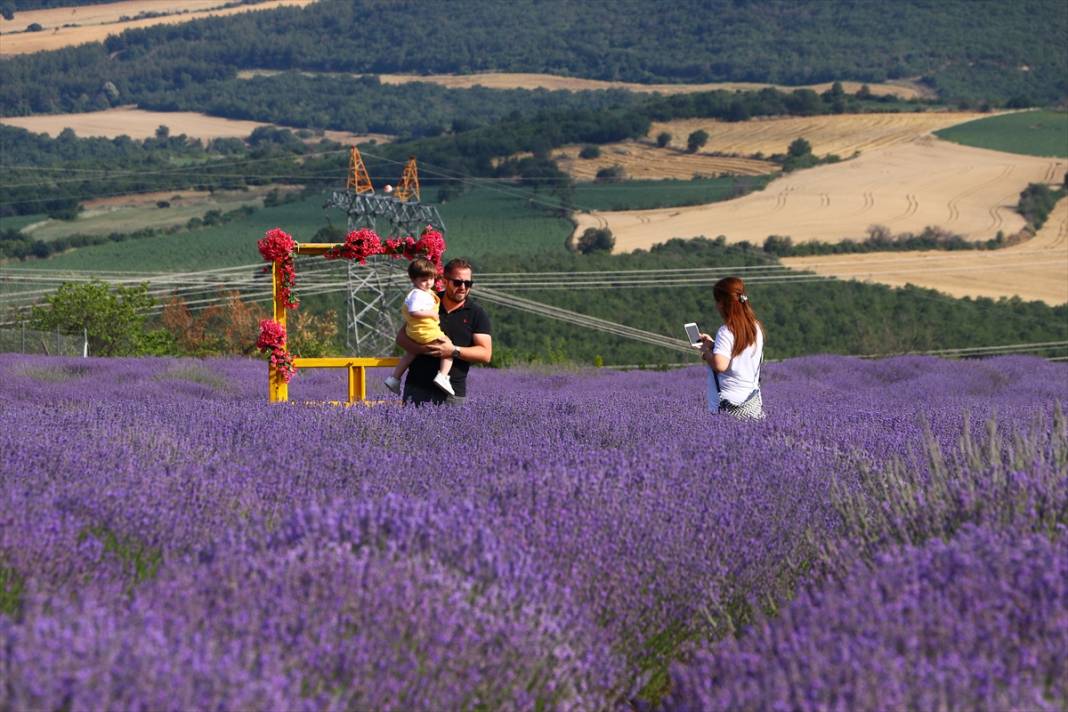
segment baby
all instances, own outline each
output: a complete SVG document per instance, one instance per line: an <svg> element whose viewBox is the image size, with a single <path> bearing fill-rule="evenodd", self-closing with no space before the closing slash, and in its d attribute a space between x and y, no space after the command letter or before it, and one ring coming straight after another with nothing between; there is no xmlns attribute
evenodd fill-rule
<svg viewBox="0 0 1068 712"><path fill-rule="evenodd" d="M432 289L438 272L434 263L424 258L416 258L409 263L408 274L414 287L407 295L402 310L406 335L418 344L428 344L443 341L446 337L440 327L439 316L440 299ZM400 393L401 378L418 354L406 352L400 359L392 374L384 383L394 393ZM452 365L452 358L441 358L439 370L433 380L435 385L450 395L455 395L449 376Z"/></svg>

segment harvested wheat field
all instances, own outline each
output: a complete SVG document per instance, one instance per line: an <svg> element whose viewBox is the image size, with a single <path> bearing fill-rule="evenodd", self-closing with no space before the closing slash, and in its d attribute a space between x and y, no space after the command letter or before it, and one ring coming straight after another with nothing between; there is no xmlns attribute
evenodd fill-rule
<svg viewBox="0 0 1068 712"><path fill-rule="evenodd" d="M387 74L379 75L382 84L399 84L415 82L429 82L452 88L467 88L478 86L494 89L539 89L572 91L622 89L636 92L670 94L682 94L718 90L756 90L771 88L787 92L799 89L810 89L820 93L831 89L832 82L809 85L791 86L757 83L651 84L587 79L535 73L478 73L466 75L431 75ZM871 93L877 96L894 95L904 99L932 96L931 92L919 85L908 82L896 83L868 83ZM855 93L863 86L863 82L843 81L842 86L846 93Z"/></svg>
<svg viewBox="0 0 1068 712"><path fill-rule="evenodd" d="M870 225L884 225L894 233L922 231L926 226L937 226L970 239L983 240L994 237L999 230L1011 235L1024 227L1024 220L1014 210L1020 192L1030 183L1059 181L1068 164L1066 160L1024 156L962 146L927 136L866 152L856 159L795 172L771 183L764 191L730 201L699 206L639 211L597 212L577 215L576 236L588 227L607 226L614 232L618 251L646 248L674 237L725 235L731 243L746 240L761 245L768 235L790 236L795 242L828 241L863 237Z"/></svg>
<svg viewBox="0 0 1068 712"><path fill-rule="evenodd" d="M814 155L836 154L844 158L851 156L857 151L863 152L912 141L919 136L957 124L994 115L963 112L920 112L906 113L849 114L806 117L760 118L742 122L724 122L711 119L688 119L653 124L648 136L652 138L665 131L672 135L671 147L684 150L690 133L703 128L710 136L702 151L711 153L732 154L749 156L759 153L766 155L785 154L790 143L799 138L804 138L811 144Z"/></svg>
<svg viewBox="0 0 1068 712"><path fill-rule="evenodd" d="M192 112L165 112L147 111L131 107L120 107L96 112L0 118L0 123L23 128L36 133L46 133L55 137L65 128L72 128L78 137L98 137L113 138L124 134L136 140L154 136L157 128L162 125L167 126L172 136L182 134L203 140L231 137L244 138L260 127L273 125L260 122L228 119ZM317 134L308 141L315 141L324 138L347 144L360 143L374 140L380 143L388 143L393 137L382 134L359 135L340 131L324 131L321 136Z"/></svg>
<svg viewBox="0 0 1068 712"><path fill-rule="evenodd" d="M253 11L267 10L285 6L305 6L317 0L269 0L260 4L225 7L229 0L187 0L183 2L173 2L169 0L131 0L98 5L71 6L37 10L16 11L13 21L0 19L0 57L55 49L87 43L103 41L107 36L118 34L128 29L142 28L162 24L176 24L211 16L222 16ZM119 18L136 18L142 13L160 13L159 17L146 17L123 21ZM26 33L27 26L34 23L41 25L44 30Z"/></svg>
<svg viewBox="0 0 1068 712"><path fill-rule="evenodd" d="M789 144L798 138L807 138L818 156L834 153L847 158L855 153L912 141L933 131L990 114L922 112L917 113L843 115L757 119L744 122L722 122L709 119L685 120L654 124L644 140L601 145L601 156L590 160L577 157L582 146L565 146L554 153L562 169L578 180L593 180L600 169L615 166L623 169L625 179L688 179L698 176L737 175L757 175L778 172L778 165L769 161L750 158L755 154L785 153ZM688 135L699 128L709 132L709 141L701 151L691 154L684 151ZM673 136L668 148L656 148L654 138L665 130Z"/></svg>
<svg viewBox="0 0 1068 712"><path fill-rule="evenodd" d="M1018 296L1025 300L1040 300L1052 305L1068 304L1068 199L1062 199L1037 235L1026 243L998 250L969 252L926 251L905 253L893 252L789 258L781 260L787 267L845 279L853 279L898 286L909 284L938 290L955 297L987 297L994 298Z"/></svg>
<svg viewBox="0 0 1068 712"><path fill-rule="evenodd" d="M691 154L673 149L662 149L643 141L627 141L600 146L601 155L591 159L583 159L578 156L582 146L565 146L553 154L562 169L579 181L593 181L599 169L616 166L622 167L625 179L690 179L698 176L702 177L724 175L760 175L779 171L779 165L766 161L740 157L723 157L699 153Z"/></svg>

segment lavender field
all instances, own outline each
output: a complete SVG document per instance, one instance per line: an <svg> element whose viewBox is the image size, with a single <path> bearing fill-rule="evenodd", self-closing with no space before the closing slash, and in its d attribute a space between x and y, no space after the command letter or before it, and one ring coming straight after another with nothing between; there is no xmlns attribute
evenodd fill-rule
<svg viewBox="0 0 1068 712"><path fill-rule="evenodd" d="M747 424L706 413L701 368L662 373L474 371L469 404L462 409L269 405L264 362L242 360L64 359L0 355L0 709L571 710L634 709L713 710L1068 709L1068 422L1068 365L1021 357L952 362L911 356L876 362L813 356L766 367L764 423ZM293 400L337 399L346 391L340 372L300 371L289 388Z"/></svg>

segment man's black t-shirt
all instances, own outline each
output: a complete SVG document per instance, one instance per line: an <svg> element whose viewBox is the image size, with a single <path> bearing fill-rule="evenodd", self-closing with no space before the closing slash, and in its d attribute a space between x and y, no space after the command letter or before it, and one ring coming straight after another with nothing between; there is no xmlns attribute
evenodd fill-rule
<svg viewBox="0 0 1068 712"><path fill-rule="evenodd" d="M492 335L489 317L483 309L469 298L458 308L451 312L446 312L444 299L442 298L439 311L440 323L442 329L456 347L465 347L473 345L473 334ZM439 370L440 360L426 355L418 355L409 369L406 383L433 392L438 390L432 381ZM455 359L450 374L450 380L456 395L461 397L466 396L466 379L470 364L462 359Z"/></svg>

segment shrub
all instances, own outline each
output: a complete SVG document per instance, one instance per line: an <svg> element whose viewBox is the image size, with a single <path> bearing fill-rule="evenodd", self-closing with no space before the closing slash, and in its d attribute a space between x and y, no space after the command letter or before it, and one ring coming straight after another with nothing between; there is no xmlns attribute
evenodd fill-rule
<svg viewBox="0 0 1068 712"><path fill-rule="evenodd" d="M596 174L596 181L605 183L618 182L623 181L625 174L624 169L619 165L612 165L614 166L604 167L598 170Z"/></svg>
<svg viewBox="0 0 1068 712"><path fill-rule="evenodd" d="M589 254L597 252L609 252L614 248L615 240L611 230L607 228L588 228L579 239L577 245L578 251L583 254Z"/></svg>
<svg viewBox="0 0 1068 712"><path fill-rule="evenodd" d="M700 128L689 135L687 141L687 151L690 153L695 153L703 147L707 142L709 138L709 134Z"/></svg>

